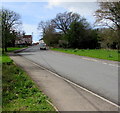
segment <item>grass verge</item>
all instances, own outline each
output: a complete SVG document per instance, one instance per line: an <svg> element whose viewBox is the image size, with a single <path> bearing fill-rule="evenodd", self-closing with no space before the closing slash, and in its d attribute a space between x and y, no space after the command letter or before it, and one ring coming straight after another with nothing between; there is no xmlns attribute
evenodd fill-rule
<svg viewBox="0 0 120 113"><path fill-rule="evenodd" d="M5 53L2 58L3 63L2 68L2 73L3 71L2 78L2 86L3 90L2 95L2 111L55 111L55 110L52 105L51 105L46 101L50 99L49 98L41 92L31 79L22 69L15 65L11 59Z"/></svg>
<svg viewBox="0 0 120 113"><path fill-rule="evenodd" d="M11 47L7 48L8 52L12 52L18 50L25 48L28 48L26 47Z"/></svg>
<svg viewBox="0 0 120 113"><path fill-rule="evenodd" d="M116 61L120 61L119 57L118 57L120 54L117 50L113 50L99 49L69 49L55 48L50 49L52 50L66 53L73 54L81 56L85 56L89 57L102 59Z"/></svg>
<svg viewBox="0 0 120 113"><path fill-rule="evenodd" d="M8 57L6 53L5 53L3 54L2 55L2 59L1 60L2 64L9 64L13 62L13 60L9 58L9 55Z"/></svg>

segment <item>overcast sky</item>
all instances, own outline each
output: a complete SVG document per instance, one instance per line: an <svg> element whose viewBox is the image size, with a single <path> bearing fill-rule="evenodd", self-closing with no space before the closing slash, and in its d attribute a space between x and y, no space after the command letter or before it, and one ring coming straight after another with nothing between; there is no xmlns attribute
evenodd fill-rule
<svg viewBox="0 0 120 113"><path fill-rule="evenodd" d="M42 20L44 21L52 19L56 16L56 14L65 12L66 11L70 11L78 13L82 16L86 18L89 23L91 23L91 26L93 26L93 24L95 21L95 19L93 15L96 9L97 10L99 8L97 3L92 1L95 1L93 0L89 1L85 0L82 0L83 1L85 2L81 2L81 0L80 0L75 0L79 2L77 2L70 0L68 0L70 2L63 2L67 0L54 0L54 3L53 0L45 0L41 2L38 1L40 0L34 0L34 2L31 1L33 0L29 0L29 2L26 0L26 2L21 0L17 0L17 2L14 0L3 0L2 2L2 6L5 8L15 11L15 12L20 14L21 16L22 24L23 22L22 28L26 33L31 35L33 31L33 40L34 42L38 41L41 37L40 38L40 34L37 29L38 25L38 23Z"/></svg>

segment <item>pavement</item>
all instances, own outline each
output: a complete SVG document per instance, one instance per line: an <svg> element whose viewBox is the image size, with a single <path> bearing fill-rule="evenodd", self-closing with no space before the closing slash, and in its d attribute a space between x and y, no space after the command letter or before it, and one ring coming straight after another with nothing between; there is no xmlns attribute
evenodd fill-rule
<svg viewBox="0 0 120 113"><path fill-rule="evenodd" d="M50 98L52 102L56 107L59 111L118 111L118 106L115 104L110 102L105 99L98 96L97 96L81 87L80 87L66 79L52 72L37 64L27 59L26 58L14 53L10 53L9 56L10 54L11 59L13 59L16 65L17 65L24 69L33 80L44 93Z"/></svg>

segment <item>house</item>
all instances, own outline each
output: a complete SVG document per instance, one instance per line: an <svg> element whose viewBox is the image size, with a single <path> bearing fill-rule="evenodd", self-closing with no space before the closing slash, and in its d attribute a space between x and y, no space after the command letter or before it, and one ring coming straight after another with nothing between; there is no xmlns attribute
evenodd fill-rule
<svg viewBox="0 0 120 113"><path fill-rule="evenodd" d="M31 45L38 45L40 43L38 42L34 43Z"/></svg>
<svg viewBox="0 0 120 113"><path fill-rule="evenodd" d="M21 37L18 37L15 42L15 45L32 45L32 35L25 35Z"/></svg>

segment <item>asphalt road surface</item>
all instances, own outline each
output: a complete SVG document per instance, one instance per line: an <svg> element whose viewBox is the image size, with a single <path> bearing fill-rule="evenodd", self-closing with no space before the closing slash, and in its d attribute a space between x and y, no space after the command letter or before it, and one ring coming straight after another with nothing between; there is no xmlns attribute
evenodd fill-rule
<svg viewBox="0 0 120 113"><path fill-rule="evenodd" d="M103 97L115 103L118 103L118 66L117 62L108 61L102 60L98 60L90 58L73 55L57 52L56 52L49 50L40 50L38 45L29 48L20 53L19 54L28 59L50 70L68 79L81 86L86 88Z"/></svg>

